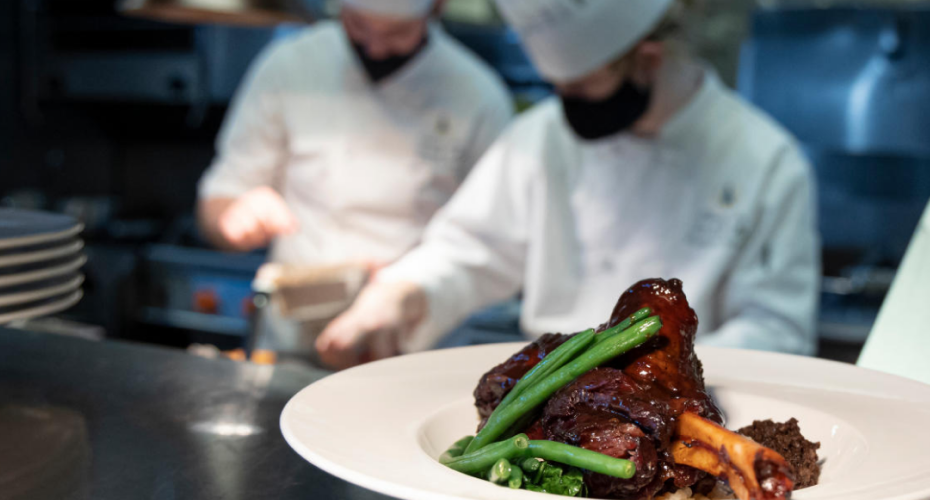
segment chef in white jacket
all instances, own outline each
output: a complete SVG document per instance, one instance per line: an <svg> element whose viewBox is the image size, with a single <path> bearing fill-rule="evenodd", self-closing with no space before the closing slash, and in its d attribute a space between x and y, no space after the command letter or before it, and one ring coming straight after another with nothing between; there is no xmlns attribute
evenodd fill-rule
<svg viewBox="0 0 930 500"><path fill-rule="evenodd" d="M418 243L428 221L458 188L462 180L512 117L512 102L503 81L485 64L430 20L443 4L432 0L344 0L339 21L321 21L297 34L272 45L255 61L236 97L218 140L216 157L199 184L199 223L207 238L225 249L248 251L272 244L271 261L290 264L321 265L350 262L389 264ZM269 343L262 346L287 350L294 346Z"/></svg>
<svg viewBox="0 0 930 500"><path fill-rule="evenodd" d="M340 21L323 21L269 47L254 63L238 93L218 139L216 158L199 184L199 218L204 231L217 245L236 250L252 250L273 242L273 261L303 264L324 264L357 259L391 262L415 245L431 215L449 199L472 166L499 134L512 116L512 100L498 75L429 19L437 6L432 0L344 0Z"/></svg>
<svg viewBox="0 0 930 500"><path fill-rule="evenodd" d="M769 118L724 87L712 70L672 47L679 5L670 0L497 0L501 11L519 35L538 71L556 86L557 94L517 118L474 169L463 186L429 225L422 245L380 273L349 310L330 324L315 343L324 360L336 367L352 366L362 359L424 349L471 312L523 289L522 328L530 335L579 331L605 322L621 292L637 281L649 277L679 278L700 320L698 343L809 354L815 351L815 315L818 294L819 252L814 213L812 171L793 138Z"/></svg>

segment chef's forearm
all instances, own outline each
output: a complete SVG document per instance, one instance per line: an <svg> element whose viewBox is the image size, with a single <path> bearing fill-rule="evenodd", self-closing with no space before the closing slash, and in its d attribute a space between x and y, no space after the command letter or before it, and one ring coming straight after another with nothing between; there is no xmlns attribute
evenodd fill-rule
<svg viewBox="0 0 930 500"><path fill-rule="evenodd" d="M405 352L416 352L430 348L472 310L469 297L461 291L461 278L453 267L442 266L426 252L426 256L421 256L424 252L417 249L398 262L380 271L375 279L388 283L403 283L416 288L418 294L413 301L421 315L409 335L404 337L401 348Z"/></svg>

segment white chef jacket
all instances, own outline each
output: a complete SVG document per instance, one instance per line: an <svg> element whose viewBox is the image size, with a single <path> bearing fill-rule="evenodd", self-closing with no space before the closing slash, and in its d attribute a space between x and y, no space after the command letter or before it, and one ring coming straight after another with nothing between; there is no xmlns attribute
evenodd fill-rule
<svg viewBox="0 0 930 500"><path fill-rule="evenodd" d="M512 102L502 81L493 71L434 24L429 27L427 45L403 67L373 87L338 21L323 21L267 48L253 65L237 95L218 139L217 156L199 184L200 198L236 197L259 185L271 185L279 191L301 225L298 234L279 238L273 243L272 260L285 263L326 264L365 258L390 263L418 243L427 221L451 196L472 166L496 138L512 116Z"/></svg>
<svg viewBox="0 0 930 500"><path fill-rule="evenodd" d="M930 349L930 338L925 331L930 321L930 205L928 205L913 237L857 364L861 366L912 378L930 384L930 366L926 359Z"/></svg>
<svg viewBox="0 0 930 500"><path fill-rule="evenodd" d="M423 244L380 273L378 280L416 282L426 290L429 303L429 318L407 342L406 350L424 349L471 312L523 289L522 328L530 334L579 331L606 322L620 294L638 280L654 277L683 279L685 291L699 318L698 341L706 344L806 353L814 352L819 273L819 242L815 226L812 170L787 132L728 90L709 69L698 93L652 140L623 133L586 144L575 137L564 119L558 98L550 98L515 120L476 167L457 194L436 216L427 230Z"/></svg>

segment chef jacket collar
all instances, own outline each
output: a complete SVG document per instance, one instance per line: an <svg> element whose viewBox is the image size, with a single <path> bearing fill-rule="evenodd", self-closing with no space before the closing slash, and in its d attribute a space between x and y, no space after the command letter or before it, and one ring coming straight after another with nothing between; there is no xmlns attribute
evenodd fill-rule
<svg viewBox="0 0 930 500"><path fill-rule="evenodd" d="M691 98L661 129L658 137L659 141L676 149L686 149L694 141L699 139L695 134L694 123L707 123L709 118L714 112L714 102L722 90L722 83L714 69L704 65L701 86Z"/></svg>
<svg viewBox="0 0 930 500"><path fill-rule="evenodd" d="M438 82L441 75L436 73L442 62L437 59L441 57L443 43L448 43L445 37L445 33L438 23L430 21L427 26L429 41L409 63L394 74L384 79L377 89L384 97L397 102L406 109L412 110L420 110L434 103L425 102L427 98L436 93L426 91L426 86L433 85Z"/></svg>
<svg viewBox="0 0 930 500"><path fill-rule="evenodd" d="M436 25L435 21L427 21L426 42L408 62L396 71L372 86L376 89L383 89L395 83L414 78L421 72L426 60L431 59L436 51L436 46L441 42L439 33L442 29ZM352 57L352 65L360 77L370 83L364 68L355 56L351 40L343 28L342 33L346 54Z"/></svg>
<svg viewBox="0 0 930 500"><path fill-rule="evenodd" d="M668 151L683 150L694 146L694 142L700 140L694 133L694 122L706 122L708 114L713 113L713 104L723 85L713 68L702 66L703 73L700 87L687 103L662 127L658 135L654 137L641 137L630 131L626 131L593 141L575 141L580 150L606 158L620 154L628 147L658 147ZM569 134L568 126L563 119L563 124Z"/></svg>

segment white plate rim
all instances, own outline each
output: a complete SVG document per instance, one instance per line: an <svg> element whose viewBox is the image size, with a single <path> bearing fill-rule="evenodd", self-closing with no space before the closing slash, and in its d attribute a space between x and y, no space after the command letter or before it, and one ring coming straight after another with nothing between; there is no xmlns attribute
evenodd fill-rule
<svg viewBox="0 0 930 500"><path fill-rule="evenodd" d="M4 294L0 290L0 307L7 307L36 301L73 291L75 289L80 287L84 280L84 275L78 272L76 275L64 282L37 289L20 292L13 294Z"/></svg>
<svg viewBox="0 0 930 500"><path fill-rule="evenodd" d="M66 263L57 266L25 272L0 276L0 289L42 280L55 277L79 270L87 262L87 258L85 254L80 254L74 259Z"/></svg>
<svg viewBox="0 0 930 500"><path fill-rule="evenodd" d="M49 233L38 234L4 239L0 239L0 250L5 250L18 247L35 245L53 241L60 239L65 239L77 235L84 229L84 225L79 222L72 227L65 230Z"/></svg>
<svg viewBox="0 0 930 500"><path fill-rule="evenodd" d="M0 315L0 324L8 323L13 321L38 317L56 313L67 309L75 304L82 298L83 293L80 289L65 297L57 301L39 306L34 307Z"/></svg>
<svg viewBox="0 0 930 500"><path fill-rule="evenodd" d="M485 348L490 346L472 346L416 354L361 366L332 375L310 385L291 398L283 410L279 422L284 439L295 451L317 467L345 480L380 493L411 500L435 498L463 500L476 498L471 496L423 490L374 477L355 470L350 466L329 459L310 448L298 438L295 430L291 428L292 418L296 418L298 402L314 385L341 375L352 374L381 363L396 362L405 358L411 359L415 356L428 356L453 350ZM896 390L889 392L888 397L896 401L926 405L930 400L930 386L919 382L894 375L837 362L777 353L702 347L698 351L717 351L731 354L737 351L765 358L771 356L775 359L797 358L802 364L811 363L823 364L842 378L854 370L860 372L862 377L874 378L879 385L872 384L861 390L854 388L839 390L834 386L829 386L825 389L854 397L858 394L880 395L875 389L886 383L897 384ZM920 490L898 492L883 498L901 500L923 499L930 498L930 486L920 483ZM515 352L526 343L496 344L501 352ZM535 495L529 492L508 490L507 498L541 498L537 496L526 497L522 494ZM900 398L914 388L918 389L917 399ZM790 387L812 387L809 380L787 386ZM836 384L838 379L831 375L828 384ZM749 378L748 382L759 382ZM434 410L439 411L438 405Z"/></svg>
<svg viewBox="0 0 930 500"><path fill-rule="evenodd" d="M82 240L76 240L69 243L51 248L9 255L0 257L0 267L7 267L19 265L35 263L68 256L77 253L83 248L84 244Z"/></svg>

